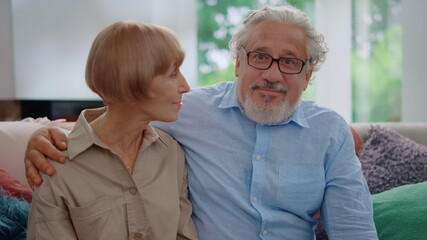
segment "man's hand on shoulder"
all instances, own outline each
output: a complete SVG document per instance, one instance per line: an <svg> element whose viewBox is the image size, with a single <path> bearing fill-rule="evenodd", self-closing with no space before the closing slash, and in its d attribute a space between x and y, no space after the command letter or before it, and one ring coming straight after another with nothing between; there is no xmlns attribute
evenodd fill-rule
<svg viewBox="0 0 427 240"><path fill-rule="evenodd" d="M55 169L49 162L47 158L50 158L58 162L62 163L66 160L65 156L60 151L67 149L67 137L65 133L60 129L56 127L45 127L39 129L32 134L28 142L27 148L25 154L25 163L26 175L29 185L33 188L34 185L39 185L42 183L42 179L39 173L39 170L46 174L51 175L55 174Z"/></svg>

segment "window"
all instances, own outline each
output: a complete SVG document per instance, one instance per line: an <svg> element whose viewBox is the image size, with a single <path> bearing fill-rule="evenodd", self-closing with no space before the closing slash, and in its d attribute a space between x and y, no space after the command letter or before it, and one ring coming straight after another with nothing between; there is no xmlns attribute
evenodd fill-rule
<svg viewBox="0 0 427 240"><path fill-rule="evenodd" d="M401 9L400 0L352 0L353 19L352 56L352 81L353 97L352 106L353 121L357 122L382 121L401 121L401 90L402 68L402 28L400 19Z"/></svg>
<svg viewBox="0 0 427 240"><path fill-rule="evenodd" d="M400 17L401 7L400 0L349 0L345 1L315 0L287 1L249 0L220 1L214 0L198 0L198 85L210 85L218 82L235 80L234 75L234 64L228 51L228 43L232 35L251 9L256 9L266 4L277 5L287 2L303 10L325 35L328 44L331 50L325 65L314 79L319 84L311 84L304 94L302 98L315 99L321 104L331 107L343 115L345 119L351 122L384 121L400 121L401 117L402 40L402 27L400 23ZM341 21L337 15L344 17L348 16L348 20ZM343 81L349 82L344 88L340 87ZM342 50L348 54L341 54Z"/></svg>
<svg viewBox="0 0 427 240"><path fill-rule="evenodd" d="M251 9L256 9L261 7L266 4L271 5L281 5L287 1L261 0L238 0L228 1L206 0L198 0L198 80L197 85L209 85L220 82L227 81L234 81L234 63L229 51L228 44L233 34L242 23L249 13ZM314 0L295 0L287 2L303 10L313 19L314 11ZM314 92L311 88L304 93L306 98L313 98Z"/></svg>

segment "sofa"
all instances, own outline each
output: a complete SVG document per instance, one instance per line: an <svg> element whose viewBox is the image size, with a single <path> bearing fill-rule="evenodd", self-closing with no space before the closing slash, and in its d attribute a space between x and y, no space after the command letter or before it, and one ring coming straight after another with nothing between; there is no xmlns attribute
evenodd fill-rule
<svg viewBox="0 0 427 240"><path fill-rule="evenodd" d="M374 125L378 125L384 127L389 128L397 132L403 136L408 138L420 144L427 146L427 122L415 122L411 123L399 122L377 122L375 123L353 123L349 125L355 129L360 136L363 141L366 141L368 138L368 134L370 127Z"/></svg>
<svg viewBox="0 0 427 240"><path fill-rule="evenodd" d="M374 207L374 217L378 233L380 239L427 239L427 123L408 123L396 122L392 123L380 122L376 123L354 123L350 124L355 143L355 150L359 157L369 187L371 191ZM46 126L70 126L70 123L63 120L51 121L45 118L44 119L25 119L21 121L5 122L0 122L0 185L3 189L0 193L8 194L8 199L12 198L31 204L31 190L27 184L23 159L27 142L30 136L36 129ZM321 228L316 234L318 239L328 239ZM0 239L13 239L8 235L4 235L4 229L0 229ZM4 226L3 216L0 208L0 226ZM28 206L24 206L23 212L28 211ZM20 231L26 227L21 225Z"/></svg>
<svg viewBox="0 0 427 240"><path fill-rule="evenodd" d="M350 124L355 144L355 150L360 160L363 172L372 195L375 222L379 239L392 240L412 240L427 239L427 123L378 122L374 123L354 123ZM316 230L317 239L323 240L327 238L320 220Z"/></svg>

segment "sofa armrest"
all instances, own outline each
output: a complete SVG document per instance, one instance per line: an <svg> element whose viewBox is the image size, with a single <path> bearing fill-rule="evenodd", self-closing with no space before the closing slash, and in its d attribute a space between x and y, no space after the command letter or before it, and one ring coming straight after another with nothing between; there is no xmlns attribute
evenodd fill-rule
<svg viewBox="0 0 427 240"><path fill-rule="evenodd" d="M17 180L24 184L28 184L25 175L24 156L28 140L33 132L40 128L48 126L56 126L71 129L75 122L65 122L65 120L59 120L51 121L46 118L40 118L36 119L28 118L21 121L0 121L0 168L3 169L18 179Z"/></svg>

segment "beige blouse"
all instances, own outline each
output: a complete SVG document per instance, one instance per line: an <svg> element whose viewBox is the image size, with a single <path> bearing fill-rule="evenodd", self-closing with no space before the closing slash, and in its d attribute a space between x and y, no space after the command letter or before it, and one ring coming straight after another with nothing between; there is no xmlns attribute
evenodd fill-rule
<svg viewBox="0 0 427 240"><path fill-rule="evenodd" d="M194 223L191 218L192 208L188 195L187 169L185 164L183 151L178 143L172 137L161 131L148 126L144 131L144 139L131 175L122 161L103 143L98 138L88 123L103 113L106 109L85 110L80 116L73 131L69 135L67 156L70 159L63 164L51 161L55 167L57 172L54 176L43 175L43 184L35 189L28 224L27 239L91 239L109 239L113 240L128 239L153 239L157 240L180 239L197 239Z"/></svg>

